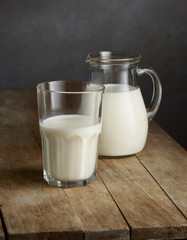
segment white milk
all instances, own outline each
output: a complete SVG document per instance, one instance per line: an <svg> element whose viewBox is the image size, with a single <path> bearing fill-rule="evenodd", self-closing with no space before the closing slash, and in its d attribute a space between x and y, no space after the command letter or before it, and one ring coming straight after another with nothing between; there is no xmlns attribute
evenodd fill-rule
<svg viewBox="0 0 187 240"><path fill-rule="evenodd" d="M148 126L148 119L147 114L141 93L139 88L127 85L111 84L107 84L105 90L103 101L103 118L102 129L100 137L99 154L105 156L120 156L133 154L141 151L145 144L147 136Z"/></svg>
<svg viewBox="0 0 187 240"><path fill-rule="evenodd" d="M40 123L40 128L42 139L42 147L44 163L44 168L47 173L52 177L57 180L74 181L90 178L94 172L96 166L97 160L97 155L98 137L100 133L101 129L101 123L97 123L96 120L90 117L79 115L61 115L49 118Z"/></svg>

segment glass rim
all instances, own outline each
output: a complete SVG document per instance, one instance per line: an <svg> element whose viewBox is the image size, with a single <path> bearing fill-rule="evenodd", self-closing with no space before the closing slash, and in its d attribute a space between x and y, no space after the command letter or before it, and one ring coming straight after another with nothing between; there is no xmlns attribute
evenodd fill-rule
<svg viewBox="0 0 187 240"><path fill-rule="evenodd" d="M36 85L36 88L42 91L52 93L70 94L82 94L98 92L104 92L105 86L103 84L96 82L87 81L71 80L56 80L52 81L48 81L42 82ZM81 91L71 91L55 90L45 89L44 86L49 86L50 83L59 83L59 85L62 84L69 83L73 84L75 83L84 85L87 84L99 87L96 89L92 89ZM43 88L42 86L43 85Z"/></svg>
<svg viewBox="0 0 187 240"><path fill-rule="evenodd" d="M96 52L93 52L89 53L85 61L91 64L112 64L131 63L131 64L139 62L141 58L141 54L135 52L127 51L100 51Z"/></svg>

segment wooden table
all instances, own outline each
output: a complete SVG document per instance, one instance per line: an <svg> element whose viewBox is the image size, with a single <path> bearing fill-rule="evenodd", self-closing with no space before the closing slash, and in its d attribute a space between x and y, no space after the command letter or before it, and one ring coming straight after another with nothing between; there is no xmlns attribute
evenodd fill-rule
<svg viewBox="0 0 187 240"><path fill-rule="evenodd" d="M150 122L149 134L145 149L140 153L134 156L117 159L99 159L97 177L96 181L86 187L70 189L65 189L48 186L42 175L42 163L40 139L38 128L36 97L36 89L0 89L0 209L1 213L0 228L0 240L6 239L11 240L37 240L41 239L50 240L79 240L83 239L92 240L119 240L132 239L136 240L143 239L187 239L187 175L187 152L181 147L154 122Z"/></svg>

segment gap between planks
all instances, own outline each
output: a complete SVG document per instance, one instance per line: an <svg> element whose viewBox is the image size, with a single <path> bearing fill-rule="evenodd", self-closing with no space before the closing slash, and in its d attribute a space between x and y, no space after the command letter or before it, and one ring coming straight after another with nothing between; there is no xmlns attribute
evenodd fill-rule
<svg viewBox="0 0 187 240"><path fill-rule="evenodd" d="M91 185L87 186L87 190L84 188L67 189L63 189L64 193L69 200L71 206L77 214L83 226L83 231L85 235L85 239L91 240L94 239L108 239L108 237L112 237L112 239L129 239L130 230L128 225L122 213L108 190L106 186L101 179L98 173L98 177L97 181ZM95 204L86 204L84 197L83 198L84 193L89 194L91 198L94 198L93 193L97 188L102 190L103 196L106 201L107 199L105 206L113 207L113 221L112 219L113 224L111 226L110 220L107 224L109 225L104 224L103 220L100 222L103 213L100 214L99 210L97 215L92 215L96 218L92 220L94 227L90 227L86 220L90 214L94 205ZM38 130L35 126L31 125L31 131L36 141L41 149L41 145L40 136ZM82 200L77 206L75 202L75 195ZM97 198L98 196L98 202L101 202L101 206L102 204L101 198L101 194L98 193ZM85 216L83 217L81 213L84 209ZM116 213L119 216L116 219ZM97 187L94 187L95 183ZM82 201L84 204L82 206ZM104 209L105 209L104 205L103 205Z"/></svg>
<svg viewBox="0 0 187 240"><path fill-rule="evenodd" d="M110 192L108 188L104 182L102 178L99 173L98 171L97 173L98 177L100 177L101 181L106 189L109 195L113 201L116 207L119 211L119 212L127 225L129 229L129 236L131 233L131 227L121 210L117 204L115 200ZM31 126L31 129L32 133L34 136L40 148L41 148L41 144L40 137L37 130L37 133L35 127L35 126ZM76 211L76 210L73 205L72 203L71 205L71 199L66 191L66 189L63 189L64 192L66 196L69 200L70 204L75 211ZM32 128L34 127L34 129ZM71 192L71 189L70 190Z"/></svg>
<svg viewBox="0 0 187 240"><path fill-rule="evenodd" d="M129 228L130 239L137 239L136 238L136 237L134 238L134 232L132 231L136 230L131 225L127 219L125 215L118 204L117 201L113 195L110 191L109 187L107 185L99 172L96 173L100 176L100 177L102 181L109 193L115 204L119 210L124 219L127 224ZM152 179L158 186L166 196L173 204L179 211L184 217L186 219L184 214L182 212L176 205L164 190L154 177L146 167L136 155L134 155L134 156L145 170L149 175ZM107 159L101 159L101 160L105 160ZM107 160L109 160L110 161L108 158Z"/></svg>
<svg viewBox="0 0 187 240"><path fill-rule="evenodd" d="M1 209L0 207L0 240L3 240L7 239L7 231L4 221Z"/></svg>
<svg viewBox="0 0 187 240"><path fill-rule="evenodd" d="M130 234L130 240L131 238L131 232L132 228L127 219L118 205L115 199L111 193L109 189L105 183L102 177L99 173L98 171L97 173L101 179L109 194L113 200L114 202L121 214L127 224L129 228Z"/></svg>
<svg viewBox="0 0 187 240"><path fill-rule="evenodd" d="M113 201L117 207L124 220L128 226L128 227L130 231L130 236L135 233L133 232L135 230L136 230L133 225L131 227L131 225L127 219L125 215L121 209L118 203L117 204L117 199L115 199L115 198L107 185L101 175L101 173L100 175L98 170L97 172L98 176L99 176L103 183L106 189L110 196L113 200ZM166 197L171 204L175 206L172 207L176 208L176 206L170 198L168 198L168 196L164 190L163 192L163 188L158 183L152 174L148 170L141 161L136 155L133 156L137 159L137 163L138 161L139 163L147 173L152 180L158 187L161 191ZM39 140L37 141L41 148L41 146L39 143ZM36 134L34 130L33 133L34 135ZM38 140L38 136L35 136L37 138ZM177 207L177 211L179 210ZM132 231L132 228L134 230ZM181 215L181 210L180 213ZM102 159L101 160L102 162ZM145 230L146 232L146 229Z"/></svg>
<svg viewBox="0 0 187 240"><path fill-rule="evenodd" d="M169 195L165 190L159 183L153 175L152 173L151 175L151 173L143 163L141 160L142 159L139 159L136 155L136 157L140 163L150 175L160 188L165 194L168 198L175 206L178 210L184 217L187 221L187 219L185 215L181 210L175 203Z"/></svg>
<svg viewBox="0 0 187 240"><path fill-rule="evenodd" d="M139 160L149 172L167 195L171 200L183 214L187 220L187 191L186 193L187 185L187 180L186 176L187 166L187 153L184 148L183 148L161 128L154 122L151 122L151 126L149 130L148 139L145 147L143 151L137 154L136 154Z"/></svg>

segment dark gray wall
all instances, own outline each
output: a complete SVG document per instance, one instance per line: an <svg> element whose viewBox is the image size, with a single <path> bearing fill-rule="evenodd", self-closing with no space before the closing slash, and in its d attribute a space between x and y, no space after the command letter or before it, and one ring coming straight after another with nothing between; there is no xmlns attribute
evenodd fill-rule
<svg viewBox="0 0 187 240"><path fill-rule="evenodd" d="M187 0L32 0L0 0L0 87L29 87L34 86L38 83L44 81L60 79L88 79L88 65L84 63L85 58L89 52L101 50L128 50L140 52L143 56L141 65L148 65L156 69L160 75L163 87L163 97L161 106L155 120L181 144L187 146L186 92L187 70ZM147 78L141 79L140 84L146 100L148 99L151 88Z"/></svg>

